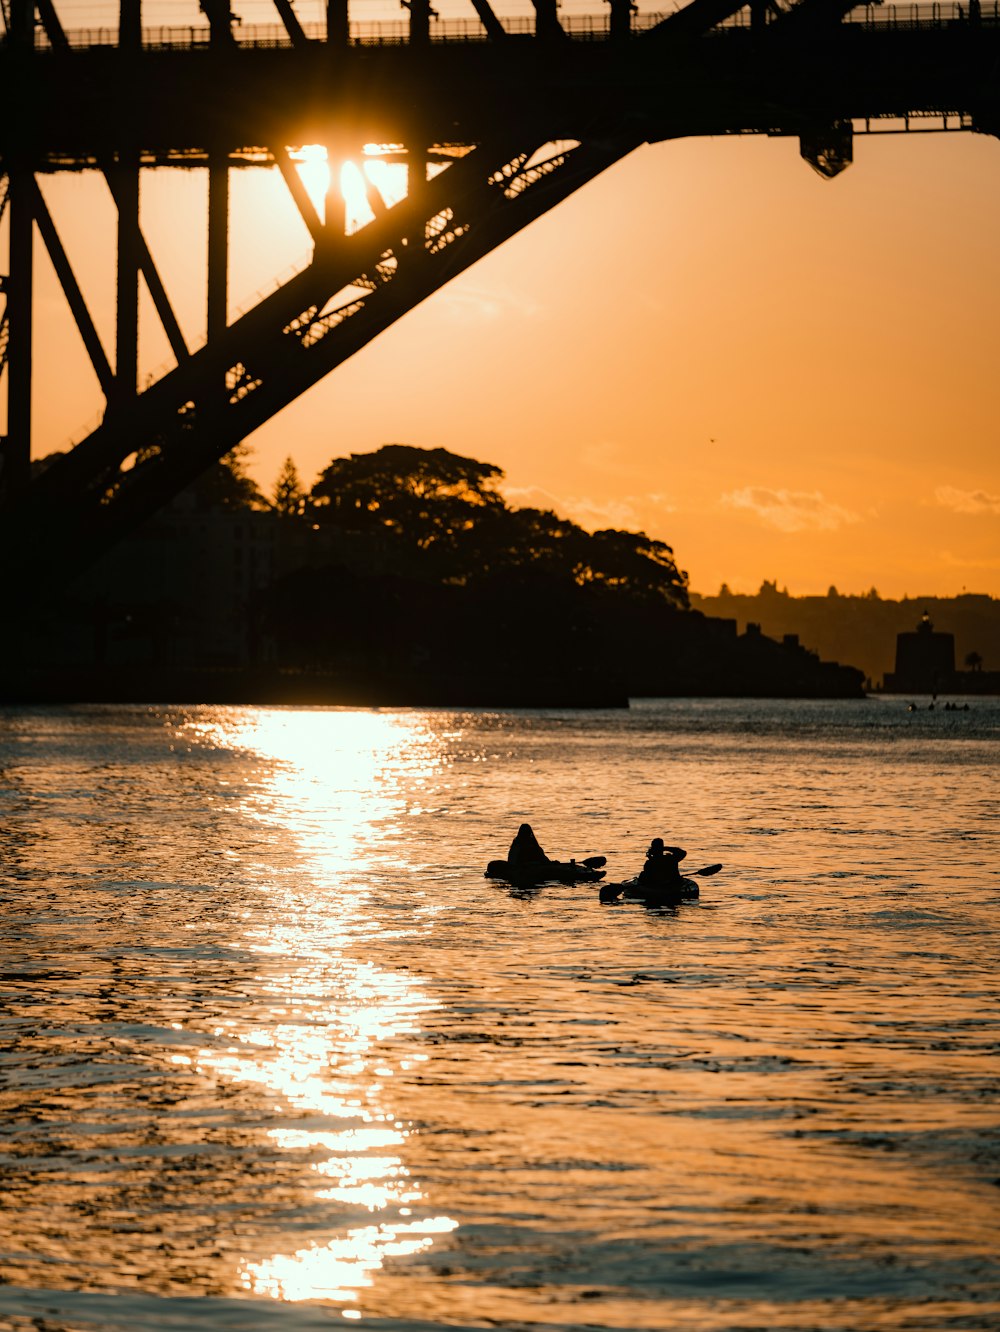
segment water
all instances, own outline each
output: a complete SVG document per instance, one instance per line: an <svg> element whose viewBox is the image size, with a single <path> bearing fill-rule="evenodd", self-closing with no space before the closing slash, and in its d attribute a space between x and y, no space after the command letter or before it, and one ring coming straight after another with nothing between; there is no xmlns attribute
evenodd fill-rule
<svg viewBox="0 0 1000 1332"><path fill-rule="evenodd" d="M690 1330L1000 1328L997 946L1000 702L975 699L969 713L907 713L901 699L853 703L643 702L620 714L97 707L0 712L0 1108L0 1328L68 1332L116 1329L452 1328ZM688 866L724 861L698 902L674 909L600 904L592 885L513 892L481 875L527 818L551 855L608 854L609 880L636 872L653 834L689 847Z"/></svg>

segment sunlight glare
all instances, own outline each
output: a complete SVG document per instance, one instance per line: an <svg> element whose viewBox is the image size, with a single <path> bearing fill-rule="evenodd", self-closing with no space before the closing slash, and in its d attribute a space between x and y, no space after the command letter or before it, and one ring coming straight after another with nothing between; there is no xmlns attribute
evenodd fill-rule
<svg viewBox="0 0 1000 1332"><path fill-rule="evenodd" d="M384 1258L412 1255L433 1246L433 1236L448 1233L457 1228L457 1222L445 1217L431 1217L419 1222L374 1225L349 1231L345 1238L320 1247L312 1247L262 1262L245 1262L241 1269L241 1284L250 1292L292 1302L322 1299L356 1300L359 1290L373 1285L373 1275L383 1264Z"/></svg>
<svg viewBox="0 0 1000 1332"><path fill-rule="evenodd" d="M347 160L342 163L339 178L341 195L344 202L346 230L348 234L352 234L370 223L376 217L368 200L368 193L365 177L357 164L351 160Z"/></svg>
<svg viewBox="0 0 1000 1332"><path fill-rule="evenodd" d="M245 813L272 829L285 841L293 841L324 880L339 875L355 864L359 848L378 842L372 824L401 808L400 786L412 790L439 761L441 741L416 717L350 710L287 710L265 709L227 711L221 720L191 720L178 732L180 737L252 752L266 763L266 776ZM280 946L280 927L267 935L276 951Z"/></svg>
<svg viewBox="0 0 1000 1332"><path fill-rule="evenodd" d="M387 207L392 207L406 196L407 168L404 162L381 160L387 156L398 157L401 146L393 144L365 144L360 163L350 158L332 162L326 145L315 143L295 147L288 150L309 197L321 218L325 218L327 202L332 180L336 178L344 205L346 233L351 234L369 224L375 216L368 198L369 184L375 188Z"/></svg>
<svg viewBox="0 0 1000 1332"><path fill-rule="evenodd" d="M373 877L388 820L396 821L442 758L442 740L420 717L355 710L236 709L189 717L176 733L179 740L207 744L250 761L240 801L240 815L259 827L275 879L259 908L248 908L244 948L260 957L255 1019L223 1024L196 1057L174 1055L206 1077L260 1088L269 1118L290 1116L299 1126L268 1126L263 1135L274 1151L291 1155L303 1177L314 1176L313 1199L355 1211L355 1227L335 1219L328 1242L242 1262L235 1276L243 1290L285 1301L319 1299L355 1305L387 1257L412 1255L432 1246L434 1236L457 1228L449 1218L410 1219L425 1198L405 1161L409 1130L390 1102L396 1073L427 1057L411 1045L436 1002L421 977L376 966L356 947L385 925L371 904ZM357 1227L358 1212L382 1217L375 1224Z"/></svg>

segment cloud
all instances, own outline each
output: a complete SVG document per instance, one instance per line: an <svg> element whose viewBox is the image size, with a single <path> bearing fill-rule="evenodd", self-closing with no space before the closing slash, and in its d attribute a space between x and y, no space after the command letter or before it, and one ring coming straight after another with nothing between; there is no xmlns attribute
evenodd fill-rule
<svg viewBox="0 0 1000 1332"><path fill-rule="evenodd" d="M1000 569L1000 558L990 557L983 557L979 558L973 557L959 556L947 550L939 551L938 557L939 563L954 569L965 570L989 570Z"/></svg>
<svg viewBox="0 0 1000 1332"><path fill-rule="evenodd" d="M538 487L523 488L504 486L501 490L507 502L514 506L551 510L561 517L568 519L591 531L607 528L648 530L652 526L649 515L675 512L675 506L663 494L650 494L639 496L626 496L611 500L597 501L581 496L561 499Z"/></svg>
<svg viewBox="0 0 1000 1332"><path fill-rule="evenodd" d="M758 487L748 487L721 495L721 504L732 508L749 511L754 514L765 524L787 533L806 531L834 531L843 526L861 521L859 515L827 500L818 492L796 492Z"/></svg>
<svg viewBox="0 0 1000 1332"><path fill-rule="evenodd" d="M641 529L644 525L632 497L600 502L577 496L565 502L564 507L568 517L590 532L607 528L626 529Z"/></svg>
<svg viewBox="0 0 1000 1332"><path fill-rule="evenodd" d="M562 508L562 503L559 499L540 487L515 487L502 484L499 489L507 503L514 507L524 507L542 510L552 510L558 513Z"/></svg>
<svg viewBox="0 0 1000 1332"><path fill-rule="evenodd" d="M987 494L984 490L968 491L949 486L944 486L936 488L935 497L938 504L961 514L1000 514L1000 496Z"/></svg>
<svg viewBox="0 0 1000 1332"><path fill-rule="evenodd" d="M493 322L510 315L517 315L523 318L534 318L541 313L542 307L535 299L525 293L496 289L468 282L460 286L446 290L442 295L439 303L442 310L452 321L464 324L474 324L482 322Z"/></svg>

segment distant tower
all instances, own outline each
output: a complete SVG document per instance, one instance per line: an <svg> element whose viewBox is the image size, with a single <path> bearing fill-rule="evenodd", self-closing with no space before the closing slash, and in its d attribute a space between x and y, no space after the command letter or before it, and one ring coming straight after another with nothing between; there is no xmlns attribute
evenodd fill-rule
<svg viewBox="0 0 1000 1332"><path fill-rule="evenodd" d="M925 611L915 632L904 632L897 635L894 673L886 678L885 686L889 691L929 693L953 687L955 670L954 634L935 631L928 615Z"/></svg>

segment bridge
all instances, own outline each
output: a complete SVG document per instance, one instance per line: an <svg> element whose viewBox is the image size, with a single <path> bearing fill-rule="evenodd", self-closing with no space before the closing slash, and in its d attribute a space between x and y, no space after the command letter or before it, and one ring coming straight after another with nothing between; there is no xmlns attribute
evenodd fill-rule
<svg viewBox="0 0 1000 1332"><path fill-rule="evenodd" d="M694 0L671 14L636 16L629 0L611 0L605 14L561 20L555 0L535 0L531 23L504 21L486 0L473 0L469 20L438 21L427 0L408 0L406 23L354 24L346 0L326 0L325 23L303 25L289 0L274 0L276 22L261 26L238 23L225 0L200 0L205 22L189 27L143 27L140 0L121 0L116 28L68 31L53 0L0 0L0 222L9 243L0 304L0 381L6 396L6 432L0 443L0 547L10 598L32 600L132 530L208 467L417 304L643 143L688 136L758 134L795 137L807 162L830 178L849 165L856 134L973 131L1000 135L1000 16L996 1L857 8L848 0ZM32 435L33 334L33 261L39 243L50 259L105 400L99 425L44 466ZM277 167L312 239L310 261L239 318L229 319L230 180L232 171ZM152 167L205 170L208 177L207 333L200 345L190 345L139 222L142 171ZM116 323L113 355L105 348L39 184L44 173L83 171L103 174L116 208ZM336 170L322 208L312 201L295 166L298 148L324 143L332 162L354 161L365 202L365 225L352 222ZM165 374L139 387L139 284L144 283L173 354ZM393 202L379 189L377 163L405 171L406 192Z"/></svg>

